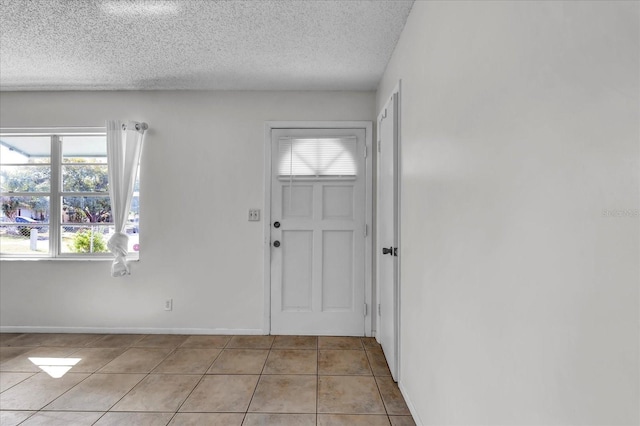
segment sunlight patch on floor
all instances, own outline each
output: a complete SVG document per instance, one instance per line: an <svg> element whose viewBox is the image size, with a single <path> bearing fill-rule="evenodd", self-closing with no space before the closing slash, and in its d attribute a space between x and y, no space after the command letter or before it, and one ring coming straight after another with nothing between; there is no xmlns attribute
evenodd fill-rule
<svg viewBox="0 0 640 426"><path fill-rule="evenodd" d="M30 361L53 378L60 378L66 374L69 370L79 362L82 358L62 358L40 357L29 357Z"/></svg>

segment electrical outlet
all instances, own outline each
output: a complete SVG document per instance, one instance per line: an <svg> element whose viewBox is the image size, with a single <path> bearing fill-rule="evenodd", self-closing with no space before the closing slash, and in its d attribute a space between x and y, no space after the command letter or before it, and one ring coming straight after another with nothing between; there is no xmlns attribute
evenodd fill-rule
<svg viewBox="0 0 640 426"><path fill-rule="evenodd" d="M259 221L260 219L260 210L258 209L249 209L249 213L248 220L251 221Z"/></svg>
<svg viewBox="0 0 640 426"><path fill-rule="evenodd" d="M166 311L172 311L172 307L173 301L171 298L165 300L164 309Z"/></svg>

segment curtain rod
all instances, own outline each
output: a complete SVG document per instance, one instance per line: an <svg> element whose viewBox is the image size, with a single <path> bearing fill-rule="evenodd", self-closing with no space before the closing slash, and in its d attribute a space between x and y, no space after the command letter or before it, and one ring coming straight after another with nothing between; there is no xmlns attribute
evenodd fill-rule
<svg viewBox="0 0 640 426"><path fill-rule="evenodd" d="M135 130L144 132L145 131L148 129L148 126L146 122L141 122L143 123L136 123L135 126ZM126 130L127 128L126 124L124 122L122 125L122 130Z"/></svg>

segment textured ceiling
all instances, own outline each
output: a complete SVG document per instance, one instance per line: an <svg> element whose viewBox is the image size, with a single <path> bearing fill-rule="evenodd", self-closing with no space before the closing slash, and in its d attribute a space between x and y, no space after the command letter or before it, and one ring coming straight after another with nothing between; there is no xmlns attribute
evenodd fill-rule
<svg viewBox="0 0 640 426"><path fill-rule="evenodd" d="M413 1L311 1L295 0L284 1L192 0L169 1L39 0L0 0L0 90L48 90L191 89L240 90L372 90L376 88L409 14Z"/></svg>

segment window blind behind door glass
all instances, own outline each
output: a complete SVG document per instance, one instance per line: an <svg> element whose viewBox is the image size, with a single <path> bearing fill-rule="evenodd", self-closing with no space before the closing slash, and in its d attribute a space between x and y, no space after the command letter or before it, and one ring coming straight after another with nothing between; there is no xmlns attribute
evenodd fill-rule
<svg viewBox="0 0 640 426"><path fill-rule="evenodd" d="M356 137L344 137L342 138L283 138L279 140L279 154L280 158L278 175L283 176L357 176L357 171L355 157L357 152Z"/></svg>

